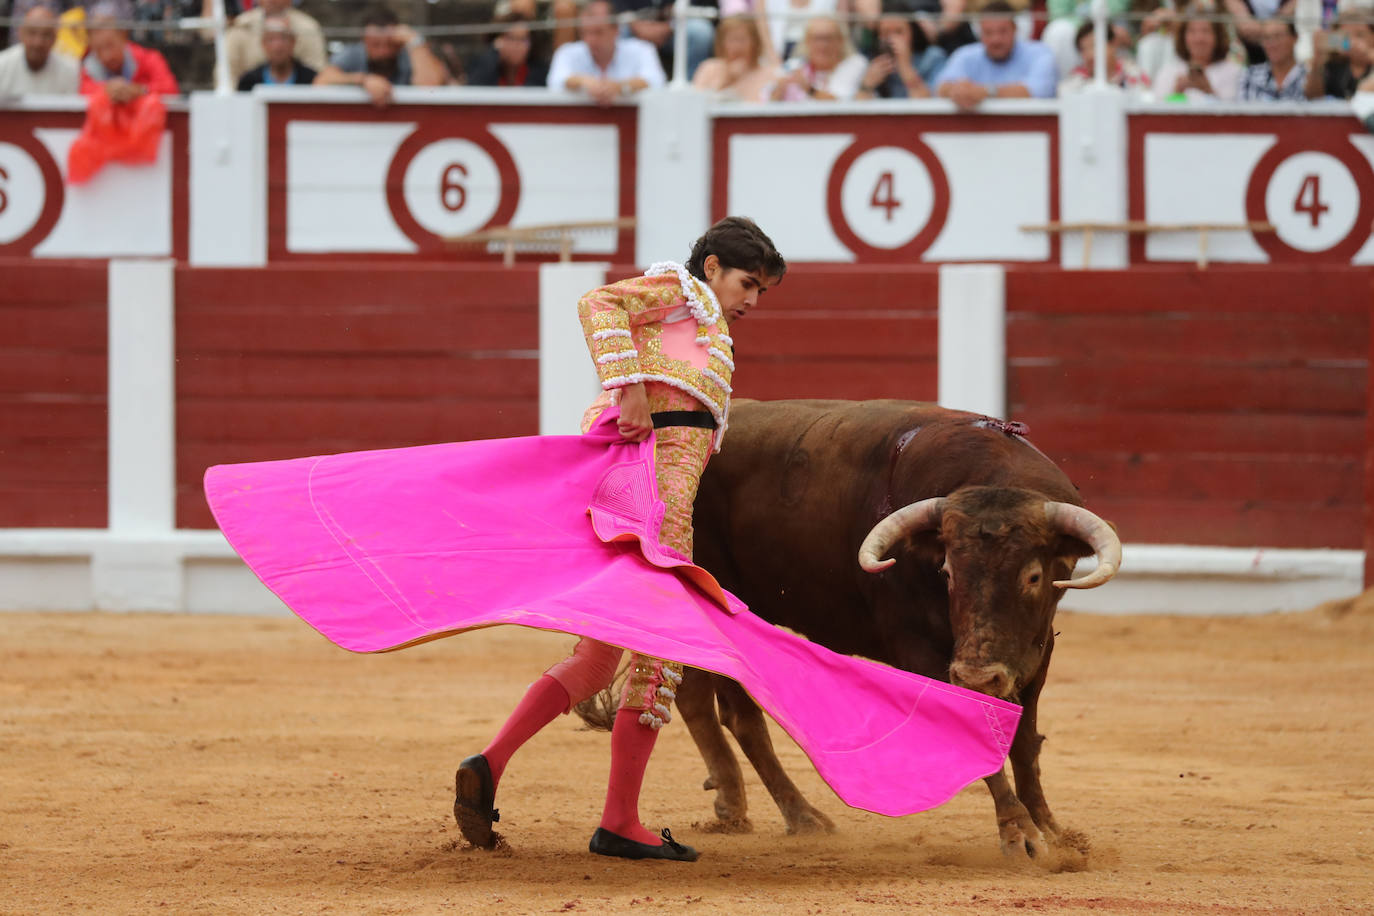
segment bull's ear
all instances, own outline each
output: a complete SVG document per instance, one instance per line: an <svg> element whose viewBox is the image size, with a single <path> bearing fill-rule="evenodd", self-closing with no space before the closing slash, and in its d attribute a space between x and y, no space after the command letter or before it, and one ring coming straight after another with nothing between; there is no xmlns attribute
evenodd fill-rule
<svg viewBox="0 0 1374 916"><path fill-rule="evenodd" d="M902 545L920 560L938 565L942 563L946 551L944 543L936 531L923 531L906 536Z"/></svg>
<svg viewBox="0 0 1374 916"><path fill-rule="evenodd" d="M1077 538L1067 535L1059 535L1054 550L1054 556L1061 558L1070 558L1074 561L1084 557L1094 556L1094 549L1085 542Z"/></svg>

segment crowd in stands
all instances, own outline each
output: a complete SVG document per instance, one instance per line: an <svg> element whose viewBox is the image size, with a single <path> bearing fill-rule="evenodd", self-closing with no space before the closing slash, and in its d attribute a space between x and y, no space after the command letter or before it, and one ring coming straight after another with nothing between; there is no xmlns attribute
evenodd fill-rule
<svg viewBox="0 0 1374 916"><path fill-rule="evenodd" d="M970 111L988 99L1047 98L1083 90L1093 83L1097 48L1087 0L711 0L713 15L692 16L685 21L686 74L697 89L747 102L945 98ZM496 0L488 34L465 52L399 20L394 7L379 3L350 23L356 40L332 40L309 11L330 0L223 0L232 20L223 45L229 84L244 92L261 85L357 85L377 106L390 103L394 87L453 85L542 87L576 93L602 105L667 82L678 47L672 0ZM1107 82L1143 99L1186 102L1348 99L1358 90L1374 91L1374 0L1320 0L1319 29L1301 34L1294 23L1298 0L1193 0L1177 7L1173 0L1107 0L1111 21L1104 50ZM213 0L0 0L0 13L9 15L8 47L0 53L0 98L47 93L105 92L117 103L147 93L170 94L182 91L163 53L179 32L161 26L184 16L209 15Z"/></svg>

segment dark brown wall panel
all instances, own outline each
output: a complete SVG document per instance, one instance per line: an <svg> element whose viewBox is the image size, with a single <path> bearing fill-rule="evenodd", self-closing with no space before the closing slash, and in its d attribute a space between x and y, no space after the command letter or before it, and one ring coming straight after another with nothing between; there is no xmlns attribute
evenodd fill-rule
<svg viewBox="0 0 1374 916"><path fill-rule="evenodd" d="M104 527L107 523L107 271L104 262L57 262L18 259L0 261L0 417L0 527Z"/></svg>
<svg viewBox="0 0 1374 916"><path fill-rule="evenodd" d="M1061 463L1094 509L1117 523L1126 541L1244 546L1361 548L1372 272L1353 268L1216 268L1203 272L1180 266L1117 272L1011 271L1008 276L1008 392L1011 417L1030 423L1032 439Z"/></svg>
<svg viewBox="0 0 1374 916"><path fill-rule="evenodd" d="M248 271L179 268L177 275L177 526L214 527L200 488L204 470L211 465L471 439L535 434L538 426L538 267L371 264L361 265L288 265Z"/></svg>

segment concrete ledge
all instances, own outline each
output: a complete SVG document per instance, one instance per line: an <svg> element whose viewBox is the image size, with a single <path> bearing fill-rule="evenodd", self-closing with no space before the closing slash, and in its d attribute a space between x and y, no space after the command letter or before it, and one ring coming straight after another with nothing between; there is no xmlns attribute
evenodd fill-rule
<svg viewBox="0 0 1374 916"><path fill-rule="evenodd" d="M248 570L218 530L185 530L153 534L119 535L103 529L0 529L0 611L150 611L287 615L290 611Z"/></svg>
<svg viewBox="0 0 1374 916"><path fill-rule="evenodd" d="M1155 613L1198 615L1233 615L1301 611L1328 600L1351 597L1363 591L1363 551L1346 550L1308 550L1157 545L1125 545L1121 572L1111 583L1098 589L1068 591L1061 603L1063 609L1104 614ZM1093 563L1080 564L1079 575Z"/></svg>
<svg viewBox="0 0 1374 916"><path fill-rule="evenodd" d="M289 610L246 568L218 530L178 530L165 535L121 536L99 529L0 529L0 611L155 611L268 615L289 614ZM1060 605L1068 610L1105 614L1156 613L1199 615L1236 615L1305 610L1323 601L1353 596L1362 591L1363 552L1346 550L1278 550L1127 544L1120 575L1106 587L1087 591L1069 591Z"/></svg>

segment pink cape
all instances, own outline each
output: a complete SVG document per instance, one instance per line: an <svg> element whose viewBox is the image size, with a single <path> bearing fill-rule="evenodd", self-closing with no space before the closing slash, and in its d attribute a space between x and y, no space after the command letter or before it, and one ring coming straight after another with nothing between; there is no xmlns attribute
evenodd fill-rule
<svg viewBox="0 0 1374 916"><path fill-rule="evenodd" d="M386 651L484 626L510 624L581 635L725 675L740 682L798 744L845 804L898 817L942 804L974 780L1000 770L1020 716L1018 705L859 658L842 656L760 620L709 575L656 543L663 507L656 494L652 440L637 445L619 440L612 407L586 435L476 441L209 468L204 479L208 501L226 538L263 582L303 619L337 645L356 652Z"/></svg>

